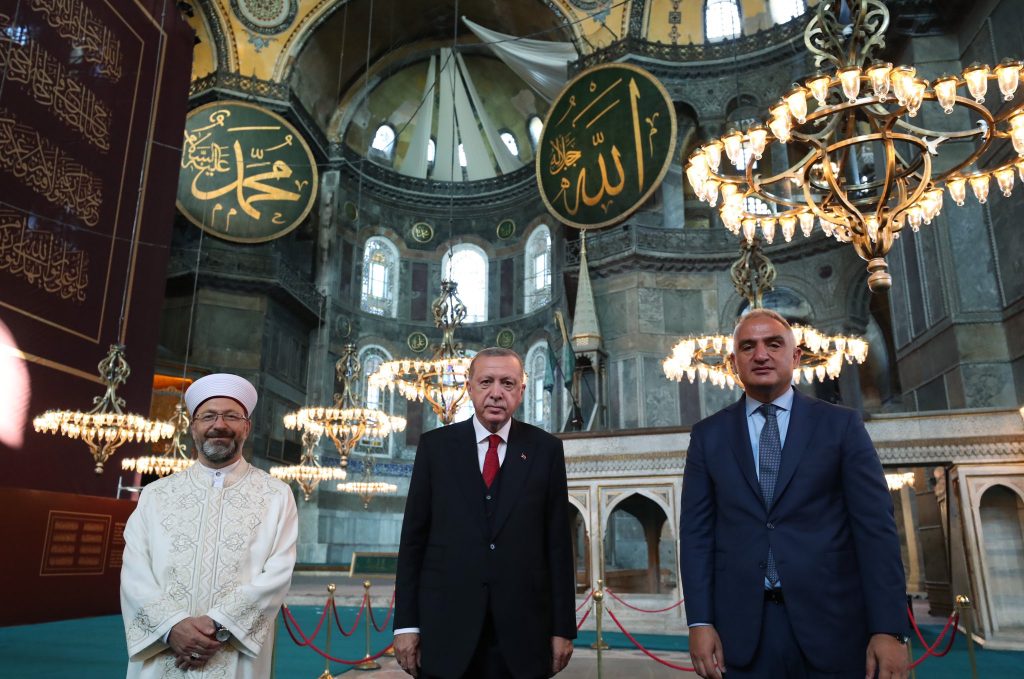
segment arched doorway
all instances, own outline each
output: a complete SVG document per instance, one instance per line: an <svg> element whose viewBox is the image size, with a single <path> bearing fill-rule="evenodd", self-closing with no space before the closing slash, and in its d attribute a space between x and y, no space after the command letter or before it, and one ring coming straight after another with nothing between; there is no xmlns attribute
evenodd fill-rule
<svg viewBox="0 0 1024 679"><path fill-rule="evenodd" d="M997 631L1003 631L1009 628L1024 628L1024 584L1021 579L1021 574L1024 570L1024 502L1018 494L1006 486L997 485L986 490L981 499L979 507L982 533L982 546L993 622Z"/></svg>
<svg viewBox="0 0 1024 679"><path fill-rule="evenodd" d="M616 591L630 593L660 593L674 585L675 542L664 511L656 502L642 495L634 493L616 505L608 518L604 538L604 577L606 585Z"/></svg>
<svg viewBox="0 0 1024 679"><path fill-rule="evenodd" d="M576 590L579 593L587 591L591 585L590 562L590 547L588 531L582 514L576 506L570 503L568 517L572 543Z"/></svg>

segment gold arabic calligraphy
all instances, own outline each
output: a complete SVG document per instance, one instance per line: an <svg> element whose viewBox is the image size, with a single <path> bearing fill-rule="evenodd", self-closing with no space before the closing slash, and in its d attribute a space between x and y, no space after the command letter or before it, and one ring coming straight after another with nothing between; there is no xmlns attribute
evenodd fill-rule
<svg viewBox="0 0 1024 679"><path fill-rule="evenodd" d="M53 204L65 209L76 215L89 226L96 226L100 219L100 211L103 201L103 184L101 180L33 128L18 122L15 116L0 106L0 165Z"/></svg>
<svg viewBox="0 0 1024 679"><path fill-rule="evenodd" d="M75 46L72 59L80 52L80 59L95 64L100 75L114 82L118 82L122 75L122 55L119 41L111 30L100 22L83 0L30 0L31 8L43 15L48 24L57 30L61 37L72 40Z"/></svg>
<svg viewBox="0 0 1024 679"><path fill-rule="evenodd" d="M638 109L641 94L634 77L629 79L628 86L621 76L599 91L597 83L591 79L587 89L591 96L585 103L577 101L577 95L570 95L568 105L555 125L562 125L572 113L571 129L589 135L590 147L596 151L582 149L573 133L561 133L549 140L550 156L548 171L551 176L560 176L558 190L551 203L561 202L566 215L574 216L579 212L581 202L588 207L599 206L605 214L626 187L630 178L623 164L623 152L614 140L608 145L606 137L616 139L615 130L605 130L598 122L625 101L629 108L632 135L628 143L632 144L636 163L635 172L636 184L640 194L645 188L645 156L654 157L653 137L659 132L654 124L658 114L641 119ZM641 121L648 125L648 149L644 149ZM583 162L592 158L593 151L597 153L596 164ZM595 173L600 175L600 183L595 182L593 177Z"/></svg>
<svg viewBox="0 0 1024 679"><path fill-rule="evenodd" d="M85 302L88 283L89 255L77 249L67 241L52 233L41 229L29 229L27 216L19 212L8 210L0 210L0 271L5 271L48 293L58 295L61 299Z"/></svg>
<svg viewBox="0 0 1024 679"><path fill-rule="evenodd" d="M294 144L293 134L284 134L279 143L273 146L243 148L242 141L237 138L228 144L217 141L224 139L223 132L232 133L282 131L282 126L266 125L227 128L226 124L232 111L220 109L209 114L209 124L186 132L180 168L194 172L190 187L191 195L198 201L207 202L230 196L245 215L254 220L261 220L264 212L254 204L266 201L282 201L297 202L303 197L301 192L310 185L307 179L294 179L295 192L278 184L293 177L293 168L282 159L266 160L267 155ZM230 233L231 219L239 214L236 208L228 204L225 216L224 233ZM215 202L211 210L211 219L215 221L219 213L225 210L225 202ZM274 224L285 224L285 219L281 212L275 212L269 219ZM268 167L267 171L251 172L256 169Z"/></svg>
<svg viewBox="0 0 1024 679"><path fill-rule="evenodd" d="M0 14L0 68L9 80L25 84L34 101L48 108L65 123L80 132L86 140L105 151L110 149L111 109L97 98L96 94L74 77L61 62L36 43L23 37L7 15Z"/></svg>

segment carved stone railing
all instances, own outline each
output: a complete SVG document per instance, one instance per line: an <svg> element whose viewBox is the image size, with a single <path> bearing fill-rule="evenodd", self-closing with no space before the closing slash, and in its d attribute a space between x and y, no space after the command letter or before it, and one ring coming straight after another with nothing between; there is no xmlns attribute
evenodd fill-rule
<svg viewBox="0 0 1024 679"><path fill-rule="evenodd" d="M306 277L282 259L279 254L254 254L238 252L225 253L218 250L208 250L201 253L200 275L211 276L259 287L278 287L315 314L319 314L325 298ZM196 266L196 255L194 250L177 250L172 252L168 267L168 279L188 275L194 275Z"/></svg>

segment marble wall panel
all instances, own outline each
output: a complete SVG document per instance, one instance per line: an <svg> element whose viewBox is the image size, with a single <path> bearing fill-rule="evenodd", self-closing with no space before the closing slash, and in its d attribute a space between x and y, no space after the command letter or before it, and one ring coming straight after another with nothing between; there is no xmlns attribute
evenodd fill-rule
<svg viewBox="0 0 1024 679"><path fill-rule="evenodd" d="M965 407L973 408L986 407L1011 407L1019 405L1016 399L1011 366L1006 363L989 363L987 364L963 364L960 369L963 375L965 395Z"/></svg>
<svg viewBox="0 0 1024 679"><path fill-rule="evenodd" d="M668 290L663 292L664 332L675 335L683 335L704 333L708 331L705 309L704 291L698 290Z"/></svg>
<svg viewBox="0 0 1024 679"><path fill-rule="evenodd" d="M643 427L659 427L676 426L680 424L679 419L678 389L675 384L667 379L661 367L661 358L657 357L645 356L643 360L643 378L644 422Z"/></svg>

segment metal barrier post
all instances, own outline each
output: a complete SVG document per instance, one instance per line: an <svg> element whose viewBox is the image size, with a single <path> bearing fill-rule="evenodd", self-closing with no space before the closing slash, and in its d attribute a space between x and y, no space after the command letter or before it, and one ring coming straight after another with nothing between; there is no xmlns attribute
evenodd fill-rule
<svg viewBox="0 0 1024 679"><path fill-rule="evenodd" d="M333 675L330 669L330 662L328 658L324 658L325 669L318 679L333 679ZM327 586L328 596L328 600L325 606L332 607L334 600L334 593L336 589L336 585L332 583ZM329 619L326 631L325 649L324 651L325 655L330 655L330 648L331 626Z"/></svg>
<svg viewBox="0 0 1024 679"><path fill-rule="evenodd" d="M600 651L606 650L610 647L604 641L602 635L603 604L604 594L603 581L599 578L593 595L596 611L596 640L590 647L599 651L598 656L600 667Z"/></svg>
<svg viewBox="0 0 1024 679"><path fill-rule="evenodd" d="M967 641L968 656L971 669L971 673L972 679L978 679L978 675L973 638L973 618L972 605L968 596L964 595L957 595L955 599L957 609L960 611L960 619L963 623L964 627L964 631Z"/></svg>
<svg viewBox="0 0 1024 679"><path fill-rule="evenodd" d="M353 666L353 669L364 671L380 670L381 665L371 658L371 635L370 604L371 604L369 592L372 584L369 580L364 580L363 584L364 590L365 620L365 655L363 660L359 663Z"/></svg>

